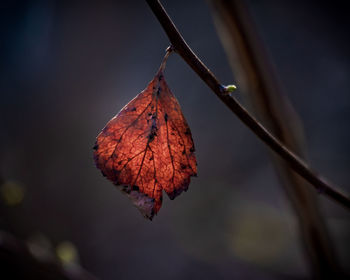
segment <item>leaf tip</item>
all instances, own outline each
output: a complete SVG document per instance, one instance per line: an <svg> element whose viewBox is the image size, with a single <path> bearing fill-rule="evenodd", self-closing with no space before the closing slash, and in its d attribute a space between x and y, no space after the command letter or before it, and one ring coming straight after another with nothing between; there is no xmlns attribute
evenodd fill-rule
<svg viewBox="0 0 350 280"><path fill-rule="evenodd" d="M141 192L140 191L138 186L119 186L121 185L117 186L121 192L128 196L134 205L141 213L144 217L152 221L153 218L156 213L155 209L156 205L156 202L154 198L152 198L145 194Z"/></svg>

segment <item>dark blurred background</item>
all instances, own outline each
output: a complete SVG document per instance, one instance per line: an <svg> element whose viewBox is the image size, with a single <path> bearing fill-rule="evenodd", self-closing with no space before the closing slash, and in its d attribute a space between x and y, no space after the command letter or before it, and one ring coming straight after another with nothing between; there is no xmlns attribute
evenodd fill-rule
<svg viewBox="0 0 350 280"><path fill-rule="evenodd" d="M100 279L302 279L310 277L309 267L302 250L296 220L272 167L267 149L214 95L177 54L170 57L165 74L170 87L178 99L192 130L198 162L198 178L193 179L188 192L171 201L166 198L159 213L152 222L144 219L137 210L94 166L92 151L95 138L106 122L147 85L158 68L168 43L165 33L144 1L0 1L0 91L1 95L0 110L0 230L8 232L27 243L34 255L54 255L64 264L77 263ZM303 122L310 161L314 168L349 192L350 140L349 124L350 118L349 78L350 68L349 11L345 1L271 1L248 0L248 6L285 90ZM234 78L212 21L210 9L205 1L163 1L164 5L191 47L224 84L235 83ZM344 271L350 272L350 216L348 211L319 195L322 209L337 253Z"/></svg>

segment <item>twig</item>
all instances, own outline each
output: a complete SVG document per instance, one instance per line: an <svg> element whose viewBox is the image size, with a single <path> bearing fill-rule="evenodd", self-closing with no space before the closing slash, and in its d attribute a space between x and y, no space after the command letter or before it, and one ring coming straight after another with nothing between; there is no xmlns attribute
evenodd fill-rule
<svg viewBox="0 0 350 280"><path fill-rule="evenodd" d="M228 108L265 143L275 152L283 158L291 167L296 172L315 187L317 191L329 197L350 210L350 198L339 190L333 185L320 176L314 171L300 158L289 150L260 124L235 98L229 95L211 72L194 53L187 44L179 32L163 7L158 0L146 0L148 4L164 29L171 43L175 50L198 75L212 90Z"/></svg>

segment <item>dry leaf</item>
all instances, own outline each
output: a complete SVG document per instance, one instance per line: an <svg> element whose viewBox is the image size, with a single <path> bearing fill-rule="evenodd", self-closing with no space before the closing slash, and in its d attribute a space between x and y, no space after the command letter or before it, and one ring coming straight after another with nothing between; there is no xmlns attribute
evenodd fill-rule
<svg viewBox="0 0 350 280"><path fill-rule="evenodd" d="M188 188L191 176L196 176L197 170L193 142L190 129L182 113L179 103L170 90L164 79L163 72L165 61L164 60L159 71L145 89L125 106L115 117L110 120L98 136L94 149L94 157L96 165L108 179L118 186L120 190L127 195L146 218L152 219L161 207L163 189L172 200Z"/></svg>

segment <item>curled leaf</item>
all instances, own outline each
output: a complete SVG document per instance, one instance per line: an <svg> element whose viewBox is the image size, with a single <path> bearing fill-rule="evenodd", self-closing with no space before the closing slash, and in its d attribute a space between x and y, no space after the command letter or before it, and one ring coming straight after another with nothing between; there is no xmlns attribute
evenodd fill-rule
<svg viewBox="0 0 350 280"><path fill-rule="evenodd" d="M146 88L132 100L113 118L107 124L98 136L94 149L94 158L96 165L108 179L112 181L121 191L127 195L146 218L152 219L161 207L163 189L172 200L188 188L191 176L196 176L197 171L194 145L189 127L182 113L179 103L168 87L163 75L164 61L161 68Z"/></svg>

